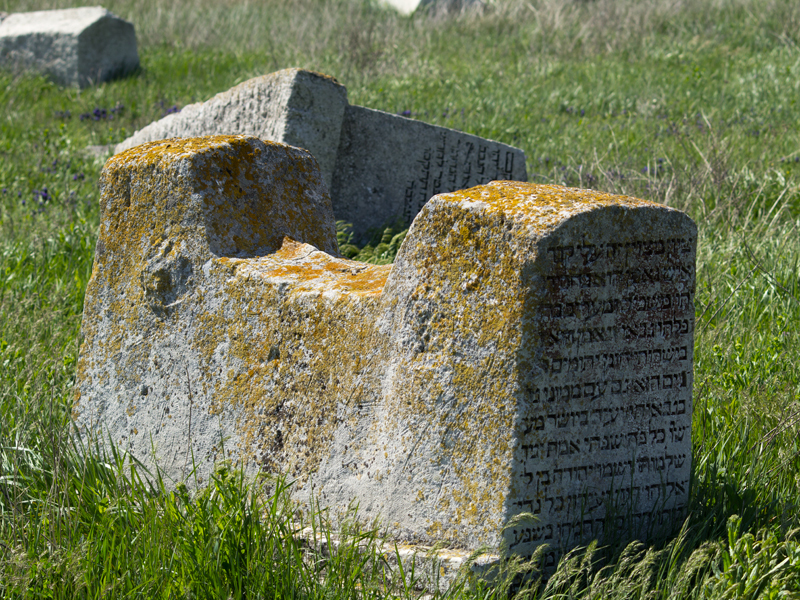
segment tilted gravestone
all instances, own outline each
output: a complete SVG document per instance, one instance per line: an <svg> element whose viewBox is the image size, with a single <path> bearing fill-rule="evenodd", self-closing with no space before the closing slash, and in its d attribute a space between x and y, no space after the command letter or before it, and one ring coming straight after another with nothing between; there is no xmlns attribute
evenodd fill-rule
<svg viewBox="0 0 800 600"><path fill-rule="evenodd" d="M525 156L521 150L476 136L371 109L347 104L346 89L328 76L298 69L287 69L247 81L203 103L193 104L142 129L116 147L117 154L142 143L177 137L225 134L246 134L303 148L311 152L319 162L325 182L330 188L335 217L352 224L358 241L366 241L368 230L398 220L409 224L425 202L437 193L453 191L496 180L527 180Z"/></svg>
<svg viewBox="0 0 800 600"><path fill-rule="evenodd" d="M331 77L299 69L286 69L272 74L248 80L204 102L192 104L147 126L116 146L115 152L120 153L142 143L177 137L183 138L207 135L242 134L301 147L311 152L318 162L324 178L329 188L333 178L342 122L347 104L347 90Z"/></svg>
<svg viewBox="0 0 800 600"><path fill-rule="evenodd" d="M355 500L364 519L380 517L395 539L469 549L506 542L512 551L527 554L544 541L552 546L548 567L561 551L599 535L635 535L681 515L687 501L690 464L696 226L684 213L637 199L553 186L503 181L434 197L417 215L393 265L375 266L338 258L331 205L316 162L304 151L246 136L219 136L149 143L109 159L102 176L101 225L92 277L86 295L74 412L78 427L87 434L99 435L148 463L156 459L167 475L180 480L194 468L201 484L221 459L295 478L294 498L308 504L311 495L335 514ZM538 519L501 531L511 517L530 512Z"/></svg>
<svg viewBox="0 0 800 600"><path fill-rule="evenodd" d="M108 80L136 69L139 63L135 32L132 24L114 15L102 7L85 7L69 9L10 14L0 20L0 65L30 69L47 74L59 84L84 86Z"/></svg>

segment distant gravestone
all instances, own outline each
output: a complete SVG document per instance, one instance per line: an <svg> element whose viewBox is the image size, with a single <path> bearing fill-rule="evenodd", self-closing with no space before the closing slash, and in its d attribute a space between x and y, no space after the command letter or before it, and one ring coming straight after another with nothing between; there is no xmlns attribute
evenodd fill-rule
<svg viewBox="0 0 800 600"><path fill-rule="evenodd" d="M69 9L9 14L0 20L0 65L29 69L44 73L61 85L77 85L81 87L108 80L136 69L139 63L135 32L132 24L114 15L102 7L86 7Z"/></svg>
<svg viewBox="0 0 800 600"><path fill-rule="evenodd" d="M484 0L385 0L387 4L394 7L400 12L407 15L412 13L417 10L426 10L434 14L450 14L471 9L482 9L486 4Z"/></svg>
<svg viewBox="0 0 800 600"><path fill-rule="evenodd" d="M317 158L330 191L336 218L352 223L358 241L364 241L368 230L398 221L408 225L427 200L437 193L452 191L496 180L527 180L524 152L516 148L453 130L374 110L348 104L344 87L328 76L297 69L288 69L245 82L203 103L193 104L142 129L116 147L117 154L142 143L175 137L224 134L246 134L307 149Z"/></svg>
<svg viewBox="0 0 800 600"><path fill-rule="evenodd" d="M315 499L335 516L356 501L362 519L380 518L396 540L466 549L506 542L514 553L529 554L543 542L552 547L545 566L552 566L560 552L598 536L631 537L679 519L686 506L690 474L696 227L684 213L637 199L555 186L500 182L434 197L417 215L393 265L375 266L337 258L332 208L315 161L304 151L242 135L148 143L109 159L102 176L101 226L92 276L86 292L74 411L79 430L112 442L147 463L157 460L167 476L179 480L193 471L202 485L219 459L231 459L250 471L284 472L295 480L292 493L301 505ZM500 533L511 518L528 512L536 517Z"/></svg>

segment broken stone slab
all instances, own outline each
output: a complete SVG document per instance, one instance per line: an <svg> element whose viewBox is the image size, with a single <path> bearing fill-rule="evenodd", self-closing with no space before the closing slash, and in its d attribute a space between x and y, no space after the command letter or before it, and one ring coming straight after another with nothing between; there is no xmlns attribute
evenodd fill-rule
<svg viewBox="0 0 800 600"><path fill-rule="evenodd" d="M135 70L139 64L136 37L133 25L101 7L85 7L69 9L8 14L0 22L0 65L16 68L29 69L46 74L61 85L76 85L83 87L99 82L106 81Z"/></svg>
<svg viewBox="0 0 800 600"><path fill-rule="evenodd" d="M245 82L203 103L193 104L143 128L116 147L117 154L141 143L169 138L219 134L245 134L304 148L317 158L330 191L336 218L352 224L357 243L369 240L368 230L399 221L409 225L424 203L437 193L453 191L499 179L527 180L524 152L516 148L450 129L347 103L346 89L330 77L297 69L288 69Z"/></svg>
<svg viewBox="0 0 800 600"><path fill-rule="evenodd" d="M177 481L194 474L202 485L220 459L233 460L250 472L284 473L295 480L292 495L299 505L330 507L334 520L356 501L365 522L379 518L395 541L468 551L485 546L527 555L544 542L551 546L544 567L551 568L562 551L595 538L644 536L648 530L672 525L685 511L690 474L696 226L684 213L638 199L554 186L499 182L434 197L417 215L393 265L374 266L335 257L334 219L317 167L307 153L244 135L149 143L109 159L102 176L101 226L93 272L86 294L74 408L76 423L84 434L109 441Z"/></svg>
<svg viewBox="0 0 800 600"><path fill-rule="evenodd" d="M306 149L316 158L326 183L330 187L334 170L342 120L347 102L346 89L331 77L299 69L287 69L246 81L204 102L192 104L147 126L116 146L115 152L119 153L143 143L170 138L184 138L208 135L231 134L249 135Z"/></svg>
<svg viewBox="0 0 800 600"><path fill-rule="evenodd" d="M373 553L380 556L380 561L370 566L379 569L385 581L399 581L400 577L404 577L403 585L420 592L444 593L460 580L471 583L478 579L488 582L496 582L502 566L502 556L483 552L477 556L472 552L398 543L373 539L369 537L323 533L310 527L302 528L296 537L303 541L308 552L306 557L310 562L324 560L342 551L350 555L353 550L368 555Z"/></svg>

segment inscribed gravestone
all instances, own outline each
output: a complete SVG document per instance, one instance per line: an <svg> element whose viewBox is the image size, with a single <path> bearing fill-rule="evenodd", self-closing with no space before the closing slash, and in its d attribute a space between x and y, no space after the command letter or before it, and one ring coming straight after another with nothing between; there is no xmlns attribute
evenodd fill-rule
<svg viewBox="0 0 800 600"><path fill-rule="evenodd" d="M0 20L0 64L31 69L47 74L59 84L84 86L108 80L136 69L139 63L134 26L101 7L85 7L69 9L11 14Z"/></svg>
<svg viewBox="0 0 800 600"><path fill-rule="evenodd" d="M353 224L355 232L365 232L371 227L379 226L394 218L408 225L427 201L437 194L466 188L496 180L527 180L524 154L516 148L457 131L358 106L347 106L343 122L337 164L331 191L334 212L337 218Z"/></svg>
<svg viewBox="0 0 800 600"><path fill-rule="evenodd" d="M330 77L297 69L289 69L247 81L203 103L193 104L142 129L116 147L117 154L141 143L168 138L218 134L247 134L308 149L317 159L330 190L335 217L353 224L357 242L366 242L368 230L399 220L408 225L424 203L435 194L469 187L496 179L527 180L525 154L517 148L461 132L366 108L347 104L346 89Z"/></svg>
<svg viewBox="0 0 800 600"><path fill-rule="evenodd" d="M501 528L516 514L532 511L539 519L506 532L511 550L525 554L544 541L558 552L607 530L635 533L681 512L686 502L690 452L695 226L684 213L640 200L554 186L501 182L434 197L417 216L393 266L374 266L336 258L333 219L314 161L304 152L238 135L147 144L112 158L104 169L101 230L93 276L87 290L74 413L81 430L102 434L146 462L153 448L168 476L181 478L192 456L201 482L221 457L241 462L249 470L283 471L296 479L292 494L301 503L313 497L335 513L357 500L362 518L380 517L396 539L468 549L502 542Z"/></svg>
<svg viewBox="0 0 800 600"><path fill-rule="evenodd" d="M508 533L511 550L525 554L542 541L561 549L603 533L603 527L638 533L681 512L687 500L690 454L694 270L696 227L685 214L636 199L549 186L500 182L433 198L419 213L399 253L383 294L393 311L382 329L391 337L381 428L397 432L387 489L399 489L404 475L428 484L412 488L417 501L405 512L443 538L474 547L478 543L498 543L497 531L512 515L531 511L540 521ZM402 512L391 508L389 498L379 512L400 519Z"/></svg>

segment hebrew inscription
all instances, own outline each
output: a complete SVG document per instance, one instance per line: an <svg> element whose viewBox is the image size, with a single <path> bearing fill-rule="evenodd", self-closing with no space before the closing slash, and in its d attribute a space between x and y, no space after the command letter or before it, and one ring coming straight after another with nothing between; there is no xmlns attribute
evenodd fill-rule
<svg viewBox="0 0 800 600"><path fill-rule="evenodd" d="M618 242L553 244L545 248L543 286L533 306L532 367L524 381L525 408L518 417L519 441L516 454L520 489L511 509L532 513L538 520L509 532L510 549L520 552L546 542L555 549L583 543L617 529L642 534L678 517L685 507L689 484L694 305L694 248L692 239L641 239Z"/></svg>
<svg viewBox="0 0 800 600"><path fill-rule="evenodd" d="M331 190L335 217L352 223L357 238L369 229L400 221L408 226L425 204L435 195L467 188L497 180L525 181L527 177L524 152L511 146L465 133L378 111L352 105L347 107L342 125L336 169Z"/></svg>
<svg viewBox="0 0 800 600"><path fill-rule="evenodd" d="M403 216L404 222L410 224L414 217L431 197L440 193L471 187L497 180L511 180L518 176L514 168L515 158L520 154L516 149L500 145L450 130L441 129L436 136L435 145L424 147L418 150L419 158L415 161L416 172L409 173L404 195Z"/></svg>

